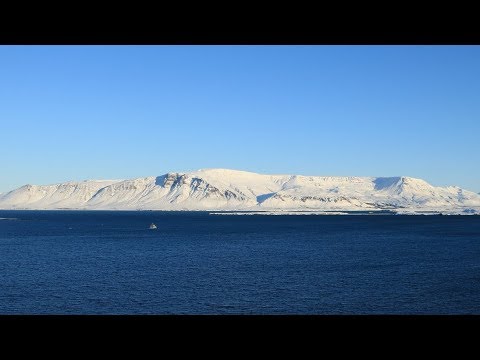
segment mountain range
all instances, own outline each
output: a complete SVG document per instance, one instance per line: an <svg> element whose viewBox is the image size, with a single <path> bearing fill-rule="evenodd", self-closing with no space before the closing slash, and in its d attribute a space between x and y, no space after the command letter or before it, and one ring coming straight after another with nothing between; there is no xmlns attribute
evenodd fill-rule
<svg viewBox="0 0 480 360"><path fill-rule="evenodd" d="M455 186L443 187L435 187L423 180L406 176L392 177L347 177L284 175L266 175L243 171L223 169L206 169L191 172L179 173L175 172L157 176L124 180L87 180L79 182L68 182L51 185L26 185L14 190L0 195L0 209L80 209L103 210L153 210L264 211L286 212L291 211L371 211L388 210L398 213L425 213L434 212L450 214L480 214L480 195Z"/></svg>

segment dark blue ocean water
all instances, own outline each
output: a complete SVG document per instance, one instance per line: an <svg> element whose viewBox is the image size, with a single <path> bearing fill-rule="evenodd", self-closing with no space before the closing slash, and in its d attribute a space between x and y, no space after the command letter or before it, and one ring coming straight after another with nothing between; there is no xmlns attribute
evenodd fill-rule
<svg viewBox="0 0 480 360"><path fill-rule="evenodd" d="M206 213L49 211L0 211L0 218L16 218L0 220L0 314L480 314L480 216L468 216L218 216ZM158 230L147 230L151 222L157 223Z"/></svg>

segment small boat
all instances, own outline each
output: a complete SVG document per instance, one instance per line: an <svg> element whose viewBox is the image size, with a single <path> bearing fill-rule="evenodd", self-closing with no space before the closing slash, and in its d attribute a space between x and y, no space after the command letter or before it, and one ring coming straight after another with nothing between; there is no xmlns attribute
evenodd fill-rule
<svg viewBox="0 0 480 360"><path fill-rule="evenodd" d="M157 229L157 226L153 223L151 223L149 229Z"/></svg>

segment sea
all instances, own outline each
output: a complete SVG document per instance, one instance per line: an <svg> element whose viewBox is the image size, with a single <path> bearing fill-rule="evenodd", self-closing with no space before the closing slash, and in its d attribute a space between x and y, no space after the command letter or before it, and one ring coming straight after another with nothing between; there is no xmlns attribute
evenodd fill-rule
<svg viewBox="0 0 480 360"><path fill-rule="evenodd" d="M0 314L326 314L480 314L480 216L338 215L217 215L206 212L110 211L18 211L0 211ZM151 222L157 225L157 229L149 229Z"/></svg>

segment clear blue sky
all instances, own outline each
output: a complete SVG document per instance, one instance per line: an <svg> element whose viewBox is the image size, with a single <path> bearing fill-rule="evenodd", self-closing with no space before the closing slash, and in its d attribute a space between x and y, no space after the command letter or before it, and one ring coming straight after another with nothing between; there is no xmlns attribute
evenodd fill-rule
<svg viewBox="0 0 480 360"><path fill-rule="evenodd" d="M46 184L72 180L129 178L159 175L169 171L187 171L202 168L229 168L265 173L353 176L393 176L402 175L422 178L435 185L457 185L476 192L480 190L480 46L0 46L0 193L25 184Z"/></svg>

